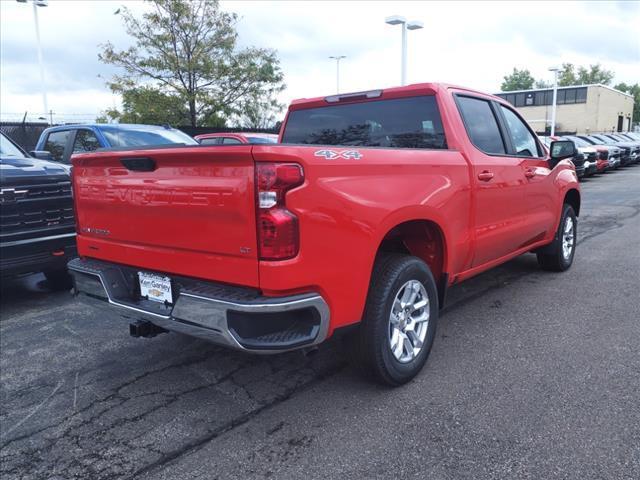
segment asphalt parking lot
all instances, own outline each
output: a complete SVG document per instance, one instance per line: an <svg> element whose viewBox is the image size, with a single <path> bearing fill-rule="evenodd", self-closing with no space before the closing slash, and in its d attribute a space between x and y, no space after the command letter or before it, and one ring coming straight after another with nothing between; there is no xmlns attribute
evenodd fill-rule
<svg viewBox="0 0 640 480"><path fill-rule="evenodd" d="M172 333L149 339L129 338L126 322L77 305L67 292L49 292L43 276L35 275L3 284L1 293L0 352L1 381L0 424L0 473L3 478L89 479L134 478L154 479L269 478L425 478L640 479L640 165L584 181L577 254L573 268L562 275L540 272L533 255L524 256L452 289L428 365L414 382L395 390L366 383L348 363L337 342L330 342L311 358L295 353L265 358L226 351L198 340Z"/></svg>

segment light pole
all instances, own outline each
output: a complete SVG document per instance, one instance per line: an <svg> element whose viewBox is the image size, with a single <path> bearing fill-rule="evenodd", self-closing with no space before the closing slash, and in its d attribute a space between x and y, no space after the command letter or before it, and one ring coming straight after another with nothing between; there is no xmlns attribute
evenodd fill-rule
<svg viewBox="0 0 640 480"><path fill-rule="evenodd" d="M552 99L552 114L550 136L554 137L555 133L556 121L557 99L558 76L559 68L556 66L548 68L550 69L548 70L554 72L553 96Z"/></svg>
<svg viewBox="0 0 640 480"><path fill-rule="evenodd" d="M44 113L45 117L50 114L48 108L47 95L45 85L44 66L41 45L37 7L45 7L49 5L47 0L32 0L35 29L36 31L37 51L39 64L41 85ZM27 0L16 0L20 3L27 3Z"/></svg>
<svg viewBox="0 0 640 480"><path fill-rule="evenodd" d="M341 60L347 57L344 55L340 55L338 56L329 56L330 59L332 59L336 60L336 93L339 93L339 86L340 66L340 60Z"/></svg>
<svg viewBox="0 0 640 480"><path fill-rule="evenodd" d="M392 25L401 25L402 31L401 61L401 85L406 85L407 67L407 30L415 30L422 29L424 26L423 22L419 21L406 21L405 17L395 15L386 18L385 23Z"/></svg>

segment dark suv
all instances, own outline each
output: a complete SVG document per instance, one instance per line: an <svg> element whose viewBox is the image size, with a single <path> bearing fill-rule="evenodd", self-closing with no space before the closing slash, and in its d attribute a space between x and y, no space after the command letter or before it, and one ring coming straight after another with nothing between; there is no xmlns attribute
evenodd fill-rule
<svg viewBox="0 0 640 480"><path fill-rule="evenodd" d="M67 262L76 255L75 226L70 178L67 169L56 163L33 158L4 135L0 133L0 222L0 273L2 278L33 272L43 272L53 288L70 288L71 282L66 269Z"/></svg>

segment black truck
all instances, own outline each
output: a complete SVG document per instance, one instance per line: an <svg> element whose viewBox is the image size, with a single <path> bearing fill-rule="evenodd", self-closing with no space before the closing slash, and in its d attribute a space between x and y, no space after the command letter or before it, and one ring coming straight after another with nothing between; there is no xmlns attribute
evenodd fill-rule
<svg viewBox="0 0 640 480"><path fill-rule="evenodd" d="M75 236L75 224L70 177L68 168L57 163L33 158L7 137L0 133L0 275L3 280L8 277L34 272L43 272L52 288L58 289L71 288L71 281L66 269L67 262L76 255Z"/></svg>

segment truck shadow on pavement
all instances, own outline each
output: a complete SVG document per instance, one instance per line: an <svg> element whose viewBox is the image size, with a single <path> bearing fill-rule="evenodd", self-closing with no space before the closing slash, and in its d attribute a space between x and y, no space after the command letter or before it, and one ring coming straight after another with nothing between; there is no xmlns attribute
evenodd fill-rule
<svg viewBox="0 0 640 480"><path fill-rule="evenodd" d="M30 277L2 286L1 358L2 374L0 421L3 426L0 436L1 473L9 478L28 474L35 477L55 477L55 471L66 477L94 478L123 478L152 471L242 425L257 415L324 379L344 370L349 363L339 341L329 341L311 358L296 352L273 356L259 356L230 351L193 338L171 333L151 339L135 339L128 336L127 321L77 304L67 292L47 292L44 280ZM446 330L447 313L488 293L539 270L533 255L526 255L451 289L448 306L441 320L441 332ZM360 380L350 367L345 380L374 395L384 389Z"/></svg>
<svg viewBox="0 0 640 480"><path fill-rule="evenodd" d="M57 297L69 296L67 291L56 291L50 288L48 282L42 274L32 274L14 278L3 278L0 282L0 305L3 315L9 315L15 309L25 308L27 309L35 303L41 302L42 304L51 303L52 296Z"/></svg>

